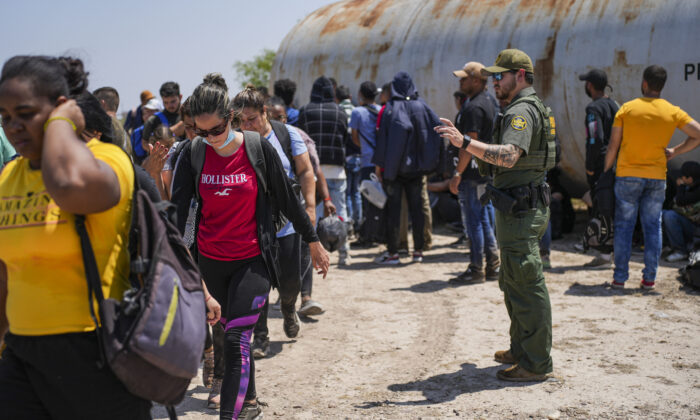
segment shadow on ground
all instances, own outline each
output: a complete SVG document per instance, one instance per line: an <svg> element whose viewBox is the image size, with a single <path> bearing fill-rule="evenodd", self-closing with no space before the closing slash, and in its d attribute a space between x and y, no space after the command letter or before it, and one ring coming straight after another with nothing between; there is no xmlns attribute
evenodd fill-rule
<svg viewBox="0 0 700 420"><path fill-rule="evenodd" d="M538 383L514 383L499 381L496 377L496 372L507 367L503 365L484 368L478 368L472 363L462 363L460 371L438 375L422 380L390 385L388 389L394 392L406 392L417 391L422 393L424 399L411 401L388 401L366 402L360 405L356 405L357 408L366 409L382 406L418 406L438 404L455 400L459 395L478 392L486 390L496 390L511 387L525 387Z"/></svg>
<svg viewBox="0 0 700 420"><path fill-rule="evenodd" d="M448 283L447 278L442 280L432 280L421 283L411 285L411 286L403 288L396 288L388 289L391 291L408 291L416 293L430 293L437 292L444 289L454 287Z"/></svg>
<svg viewBox="0 0 700 420"><path fill-rule="evenodd" d="M662 294L653 290L645 290L638 287L638 285L634 284L629 280L626 289L613 289L610 283L606 282L601 284L589 285L584 285L577 282L573 283L565 293L565 295L582 296L610 297L612 296L631 295L658 296Z"/></svg>
<svg viewBox="0 0 700 420"><path fill-rule="evenodd" d="M218 416L218 409L211 409L207 407L207 397L210 390L202 385L198 385L197 387L187 391L183 400L180 404L176 406L176 412L178 416L185 416L191 413L195 413L204 414L210 416ZM151 413L153 419L170 419L164 406L155 403ZM203 394L205 395L203 399L195 397L194 394Z"/></svg>

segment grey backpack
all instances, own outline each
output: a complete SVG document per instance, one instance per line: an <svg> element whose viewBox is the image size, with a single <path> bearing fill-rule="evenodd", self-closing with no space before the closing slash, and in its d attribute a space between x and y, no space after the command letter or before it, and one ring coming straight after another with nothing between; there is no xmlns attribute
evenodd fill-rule
<svg viewBox="0 0 700 420"><path fill-rule="evenodd" d="M145 191L139 188L138 177L136 183L132 204L132 220L129 238L130 270L129 280L131 288L125 292L122 301L104 298L98 269L85 222L85 216L77 215L75 221L81 244L90 301L90 311L97 330L102 363L106 363L131 393L142 398L170 406L182 401L191 379L197 375L203 350L206 331L206 308L200 274L175 225L171 220L174 206L166 201L154 203ZM98 323L93 305L93 295L97 302L101 322ZM169 406L171 419L175 411Z"/></svg>

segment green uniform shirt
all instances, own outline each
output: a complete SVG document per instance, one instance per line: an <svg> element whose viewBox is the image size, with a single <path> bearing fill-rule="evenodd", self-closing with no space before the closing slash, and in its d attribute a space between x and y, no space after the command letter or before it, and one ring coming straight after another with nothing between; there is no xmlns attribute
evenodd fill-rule
<svg viewBox="0 0 700 420"><path fill-rule="evenodd" d="M12 146L9 142L4 133L4 130L0 126L0 168L4 166L16 153L16 152Z"/></svg>
<svg viewBox="0 0 700 420"><path fill-rule="evenodd" d="M535 106L524 102L516 103L514 102L521 97L536 94L533 87L522 89L505 110L500 126L499 138L494 139L496 144L514 144L524 151L520 158L528 154L533 138L541 134L542 123L540 114ZM537 185L544 183L545 169L519 169L517 164L512 168L494 167L494 188L503 189L526 185L533 181Z"/></svg>

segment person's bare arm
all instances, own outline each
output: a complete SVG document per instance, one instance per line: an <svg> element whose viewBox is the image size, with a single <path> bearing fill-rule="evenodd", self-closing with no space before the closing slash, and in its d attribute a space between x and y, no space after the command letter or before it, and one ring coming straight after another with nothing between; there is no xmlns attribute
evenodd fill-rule
<svg viewBox="0 0 700 420"><path fill-rule="evenodd" d="M666 152L668 160L669 160L677 156L688 152L694 149L700 145L700 123L694 120L693 120L679 129L689 136L689 137L680 144L675 147L667 149Z"/></svg>
<svg viewBox="0 0 700 420"><path fill-rule="evenodd" d="M204 294L206 307L207 307L207 322L211 325L215 325L221 318L221 307L219 303L209 292L203 279L202 278L201 282Z"/></svg>
<svg viewBox="0 0 700 420"><path fill-rule="evenodd" d="M0 260L0 349L3 347L4 337L7 332L9 328L9 324L7 318L6 312L7 288L7 271L4 262Z"/></svg>
<svg viewBox="0 0 700 420"><path fill-rule="evenodd" d="M295 165L297 179L301 186L302 194L305 200L305 208L306 212L313 224L316 219L315 209L316 205L315 200L315 182L313 170L308 152L303 153L293 157Z"/></svg>
<svg viewBox="0 0 700 420"><path fill-rule="evenodd" d="M360 143L359 133L357 129L352 129L352 133L351 135L353 144L354 144L359 147L361 147L361 141Z"/></svg>
<svg viewBox="0 0 700 420"><path fill-rule="evenodd" d="M468 146L466 151L472 155L488 163L502 167L511 168L515 165L522 154L523 150L514 144L494 145L482 142L475 138L473 138ZM445 124L434 128L443 138L448 138L453 146L461 148L464 141L463 135L456 128L450 120L442 118L439 119Z"/></svg>
<svg viewBox="0 0 700 420"><path fill-rule="evenodd" d="M169 127L174 134L179 137L183 137L185 132L184 127L184 121L180 121L175 124Z"/></svg>
<svg viewBox="0 0 700 420"><path fill-rule="evenodd" d="M469 152L461 148L459 148L458 162L455 169L455 173L449 182L449 191L454 194L458 194L458 187L461 181L461 175L470 163L472 156ZM469 132L466 134L473 138L477 138L477 132Z"/></svg>
<svg viewBox="0 0 700 420"><path fill-rule="evenodd" d="M172 170L165 170L161 172L161 174L163 183L164 191L166 194L166 199L169 200L171 199L171 194L170 196L171 188L172 184L173 172Z"/></svg>
<svg viewBox="0 0 700 420"><path fill-rule="evenodd" d="M429 192L433 192L437 193L442 192L449 190L451 191L451 185L452 179L444 179L446 180L435 182L431 182L427 183L427 189Z"/></svg>
<svg viewBox="0 0 700 420"><path fill-rule="evenodd" d="M617 159L618 154L621 143L622 137L622 127L612 127L611 136L609 141L605 158L604 172L606 172L613 167Z"/></svg>
<svg viewBox="0 0 700 420"><path fill-rule="evenodd" d="M317 195L321 197L323 204L323 209L324 217L328 217L332 214L335 214L337 210L334 204L332 203L325 176L321 170L319 169L316 174L317 180L316 185ZM314 225L316 224L316 220L311 220Z"/></svg>
<svg viewBox="0 0 700 420"><path fill-rule="evenodd" d="M120 186L116 173L108 164L96 158L79 135L84 127L84 118L75 100L68 100L60 105L51 113L51 117L69 118L78 127L75 131L68 122L61 120L51 122L45 130L41 163L42 177L48 193L63 211L78 214L88 214L106 211L117 204L121 196Z"/></svg>

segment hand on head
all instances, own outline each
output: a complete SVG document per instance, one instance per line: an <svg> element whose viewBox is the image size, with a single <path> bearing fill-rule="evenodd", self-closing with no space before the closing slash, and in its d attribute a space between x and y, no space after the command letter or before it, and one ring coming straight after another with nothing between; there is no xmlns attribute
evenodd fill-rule
<svg viewBox="0 0 700 420"><path fill-rule="evenodd" d="M53 110L49 116L49 119L54 118L65 118L73 122L76 128L76 134L80 135L85 128L85 119L83 113L75 100L71 99L64 99L63 101L59 97L60 104Z"/></svg>

